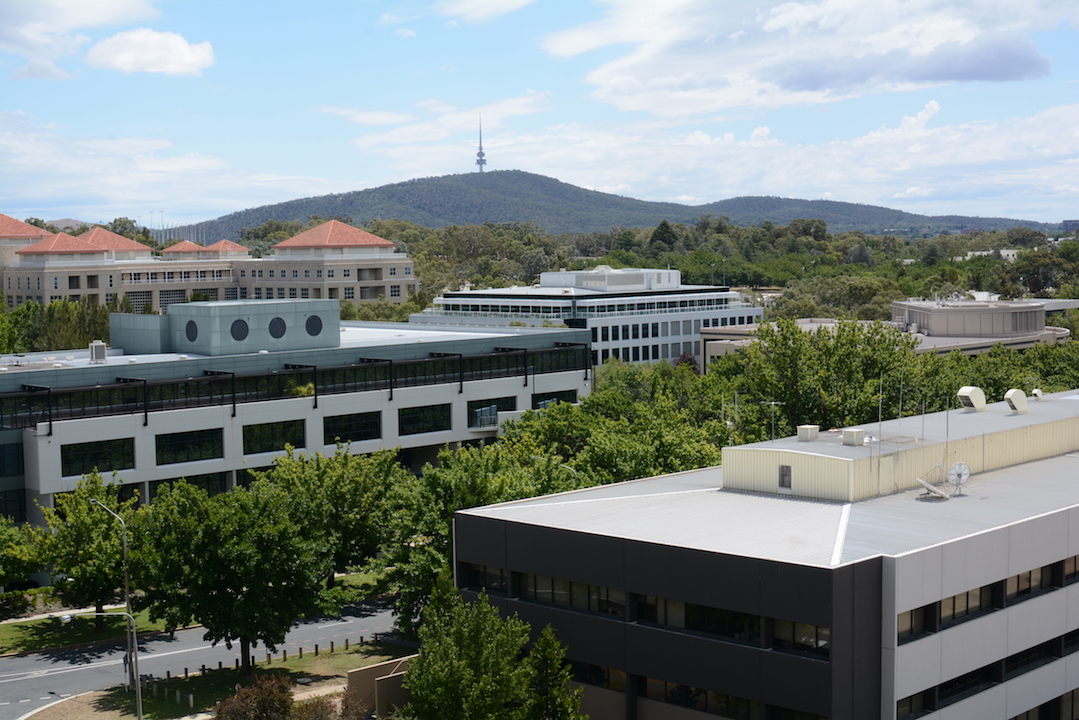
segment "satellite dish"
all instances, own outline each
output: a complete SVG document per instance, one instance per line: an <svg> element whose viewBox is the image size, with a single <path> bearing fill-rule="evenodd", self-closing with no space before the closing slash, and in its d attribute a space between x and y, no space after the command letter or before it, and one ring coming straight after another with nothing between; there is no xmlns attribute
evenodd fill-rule
<svg viewBox="0 0 1079 720"><path fill-rule="evenodd" d="M917 482L921 484L926 490L926 495L940 499L948 500L950 496L933 485L920 478L916 478Z"/></svg>
<svg viewBox="0 0 1079 720"><path fill-rule="evenodd" d="M952 465L949 469L946 476L948 482L956 488L954 495L962 495L962 486L966 483L970 476L970 468L966 463L960 461Z"/></svg>

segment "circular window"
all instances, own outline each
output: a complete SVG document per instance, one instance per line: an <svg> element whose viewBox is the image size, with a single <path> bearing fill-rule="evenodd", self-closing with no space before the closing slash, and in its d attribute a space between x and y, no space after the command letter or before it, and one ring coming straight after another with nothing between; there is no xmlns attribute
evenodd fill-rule
<svg viewBox="0 0 1079 720"><path fill-rule="evenodd" d="M321 318L316 315L311 315L306 322L306 331L311 336L316 336L321 333L323 326Z"/></svg>
<svg viewBox="0 0 1079 720"><path fill-rule="evenodd" d="M230 331L232 338L236 341L242 341L247 338L249 331L248 323L241 319L237 319L232 323Z"/></svg>
<svg viewBox="0 0 1079 720"><path fill-rule="evenodd" d="M198 328L196 322L190 319L186 324L185 331L188 341L192 342L196 341L198 334Z"/></svg>
<svg viewBox="0 0 1079 720"><path fill-rule="evenodd" d="M286 333L286 323L281 317L274 317L269 324L269 332L272 337L276 339L280 338Z"/></svg>

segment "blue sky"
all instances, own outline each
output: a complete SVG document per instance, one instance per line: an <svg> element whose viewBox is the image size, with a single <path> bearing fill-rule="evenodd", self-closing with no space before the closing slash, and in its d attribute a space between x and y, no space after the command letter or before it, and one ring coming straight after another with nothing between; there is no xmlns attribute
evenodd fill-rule
<svg viewBox="0 0 1079 720"><path fill-rule="evenodd" d="M186 0L0 0L0 212L14 216L106 221L123 214L155 227L210 219L236 210L303 197L352 191L420 177L473 172L480 113L489 170L518 169L633 198L699 204L746 194L853 201L923 213L1014 217L1049 222L1079 217L1079 4L1072 0L832 0L780 2L729 0L438 0L434 2Z"/></svg>

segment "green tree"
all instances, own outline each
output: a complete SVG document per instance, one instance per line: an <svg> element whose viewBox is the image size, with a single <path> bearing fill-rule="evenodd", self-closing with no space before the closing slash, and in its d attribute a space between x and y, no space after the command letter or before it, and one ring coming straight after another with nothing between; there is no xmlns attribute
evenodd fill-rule
<svg viewBox="0 0 1079 720"><path fill-rule="evenodd" d="M96 613L102 613L105 604L114 601L123 585L124 575L122 546L123 528L113 516L90 501L94 500L129 521L138 503L137 496L122 501L120 483L105 483L99 473L95 472L84 477L71 493L54 493L55 507L41 507L46 525L32 530L32 541L42 562L56 578L55 587L65 603L72 607L94 606ZM103 629L104 618L98 614L95 625L99 631Z"/></svg>
<svg viewBox="0 0 1079 720"><path fill-rule="evenodd" d="M0 587L27 580L30 574L38 570L40 566L31 538L30 528L26 525L17 523L7 515L0 514Z"/></svg>
<svg viewBox="0 0 1079 720"><path fill-rule="evenodd" d="M528 720L587 720L580 712L580 700L583 693L582 688L572 689L569 684L572 679L571 669L565 659L566 649L557 639L552 628L548 625L544 628L529 654L528 661L530 671L529 696L524 716Z"/></svg>
<svg viewBox="0 0 1079 720"><path fill-rule="evenodd" d="M281 642L295 621L322 608L322 582L329 571L330 555L290 512L292 500L281 486L258 480L248 488L208 497L204 491L179 481L163 488L140 520L138 581L143 593L136 604L150 609L151 618L163 620L170 631L192 620L205 627L204 639L216 644L223 641L229 649L238 640L241 651L241 673L251 674L250 646L261 642L272 651Z"/></svg>
<svg viewBox="0 0 1079 720"><path fill-rule="evenodd" d="M418 656L410 665L403 683L409 692L409 702L404 714L419 720L524 720L529 697L530 667L520 660L529 638L529 625L515 617L503 619L482 593L475 603L464 604L450 582L448 573L442 573L420 632L421 648Z"/></svg>
<svg viewBox="0 0 1079 720"><path fill-rule="evenodd" d="M385 539L385 529L390 521L387 501L396 486L409 484L414 477L397 462L394 451L384 450L368 455L351 455L347 446L339 445L333 456L296 454L290 446L285 455L276 459L273 469L264 475L267 481L281 487L292 500L291 506L298 522L306 525L308 531L318 537L331 552L333 561L327 579L328 587L333 585L333 570L342 571L372 559Z"/></svg>

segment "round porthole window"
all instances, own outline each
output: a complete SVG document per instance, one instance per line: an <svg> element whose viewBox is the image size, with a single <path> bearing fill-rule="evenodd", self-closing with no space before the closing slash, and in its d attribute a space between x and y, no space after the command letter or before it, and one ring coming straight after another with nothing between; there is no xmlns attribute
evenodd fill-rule
<svg viewBox="0 0 1079 720"><path fill-rule="evenodd" d="M273 338L278 339L284 335L286 331L286 323L281 317L274 317L269 324L269 333Z"/></svg>
<svg viewBox="0 0 1079 720"><path fill-rule="evenodd" d="M243 319L237 319L231 324L230 332L233 339L238 342L245 340L248 336L249 330L248 324Z"/></svg>
<svg viewBox="0 0 1079 720"><path fill-rule="evenodd" d="M198 334L198 328L196 322L190 319L186 324L185 329L186 337L188 341L192 342L196 341Z"/></svg>
<svg viewBox="0 0 1079 720"><path fill-rule="evenodd" d="M311 336L317 336L321 333L323 326L321 318L316 315L311 315L306 322L306 331Z"/></svg>

